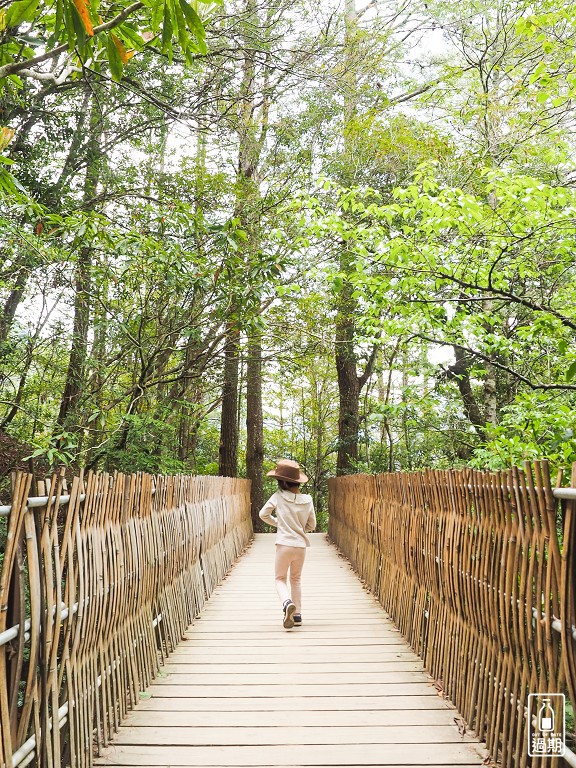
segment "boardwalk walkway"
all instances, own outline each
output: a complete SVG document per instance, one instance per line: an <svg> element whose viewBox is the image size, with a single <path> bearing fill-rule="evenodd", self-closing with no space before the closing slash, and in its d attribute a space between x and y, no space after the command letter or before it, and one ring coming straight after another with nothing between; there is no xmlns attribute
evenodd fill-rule
<svg viewBox="0 0 576 768"><path fill-rule="evenodd" d="M460 735L455 724L456 711L440 697L433 683L374 598L366 592L349 566L322 534L313 534L304 572L303 627L286 631L281 627L279 602L273 584L274 536L261 533L213 596L137 709L132 712L113 743L96 762L99 766L410 766L482 766L483 750L472 738Z"/></svg>

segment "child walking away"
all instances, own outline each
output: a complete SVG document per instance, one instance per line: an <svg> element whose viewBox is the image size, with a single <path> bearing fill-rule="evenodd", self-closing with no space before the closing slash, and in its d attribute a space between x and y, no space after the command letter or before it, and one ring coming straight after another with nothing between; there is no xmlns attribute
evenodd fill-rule
<svg viewBox="0 0 576 768"><path fill-rule="evenodd" d="M300 485L307 482L308 478L294 461L283 459L278 462L274 470L266 474L278 480L279 490L271 496L259 513L260 518L265 522L277 528L275 567L275 582L277 591L283 606L283 626L287 629L302 625L301 602L301 577L306 551L311 544L306 534L315 530L316 518L311 495L300 493ZM287 583L289 572L290 590Z"/></svg>

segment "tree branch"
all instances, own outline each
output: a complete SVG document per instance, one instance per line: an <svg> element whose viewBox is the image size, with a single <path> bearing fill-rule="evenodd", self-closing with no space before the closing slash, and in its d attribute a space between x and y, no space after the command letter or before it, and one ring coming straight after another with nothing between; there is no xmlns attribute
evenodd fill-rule
<svg viewBox="0 0 576 768"><path fill-rule="evenodd" d="M442 346L459 347L463 350L483 361L489 363L500 370L508 373L515 378L525 384L533 390L550 391L576 391L576 385L566 384L547 384L535 383L512 368L495 360L491 357L469 347L463 345L459 342L455 341L445 341L429 337L423 334L417 333L414 336L428 342Z"/></svg>
<svg viewBox="0 0 576 768"><path fill-rule="evenodd" d="M374 344L369 358L364 369L363 373L358 377L358 381L361 389L362 389L372 374L373 373L377 357L377 353L379 348L379 344ZM379 333L379 338L381 335Z"/></svg>

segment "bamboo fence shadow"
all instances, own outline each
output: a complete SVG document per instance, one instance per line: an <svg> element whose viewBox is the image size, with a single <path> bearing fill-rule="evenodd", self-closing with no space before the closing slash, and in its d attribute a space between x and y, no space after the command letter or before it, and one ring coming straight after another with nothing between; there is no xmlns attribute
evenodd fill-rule
<svg viewBox="0 0 576 768"><path fill-rule="evenodd" d="M438 683L438 687L454 702L468 725L487 746L490 754L506 768L564 765L563 758L531 758L528 754L527 706L529 693L562 692L576 705L576 501L558 502L554 497L546 462L537 462L522 471L517 469L496 473L462 470L346 476L330 480L328 536L350 561L368 588L374 593Z"/></svg>
<svg viewBox="0 0 576 768"><path fill-rule="evenodd" d="M32 764L51 768L92 766L94 756L110 739L129 710L133 708L206 600L253 536L250 514L249 482L233 478L94 474L74 478L69 493L65 491L63 476L55 477L42 492L48 496L43 505L34 508L28 504L31 476L19 473L13 477L13 495L0 580L0 766L10 768Z"/></svg>

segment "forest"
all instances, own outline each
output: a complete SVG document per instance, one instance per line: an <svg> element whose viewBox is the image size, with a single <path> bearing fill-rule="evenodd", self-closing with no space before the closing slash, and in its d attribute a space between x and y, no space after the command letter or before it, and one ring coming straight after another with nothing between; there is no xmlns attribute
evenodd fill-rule
<svg viewBox="0 0 576 768"><path fill-rule="evenodd" d="M254 511L260 508L268 488L263 477L280 456L295 459L305 468L321 522L325 520L327 478L336 475L468 466L495 470L547 457L556 473L576 462L576 280L576 169L574 151L576 76L576 7L542 0L322 0L17 0L0 0L0 470L5 479L16 466L57 467L250 477Z"/></svg>

